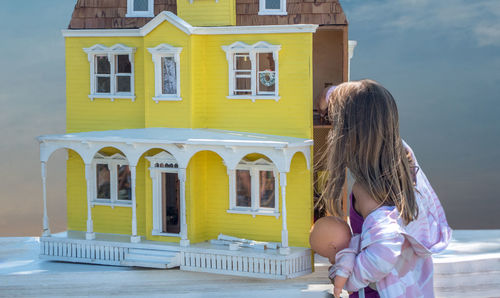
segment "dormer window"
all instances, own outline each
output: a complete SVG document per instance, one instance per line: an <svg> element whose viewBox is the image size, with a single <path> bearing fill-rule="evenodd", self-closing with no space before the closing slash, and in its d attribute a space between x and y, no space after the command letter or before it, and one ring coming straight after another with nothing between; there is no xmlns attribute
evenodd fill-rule
<svg viewBox="0 0 500 298"><path fill-rule="evenodd" d="M259 15L287 15L286 6L286 0L259 0Z"/></svg>
<svg viewBox="0 0 500 298"><path fill-rule="evenodd" d="M126 17L154 17L154 0L127 0L127 12Z"/></svg>

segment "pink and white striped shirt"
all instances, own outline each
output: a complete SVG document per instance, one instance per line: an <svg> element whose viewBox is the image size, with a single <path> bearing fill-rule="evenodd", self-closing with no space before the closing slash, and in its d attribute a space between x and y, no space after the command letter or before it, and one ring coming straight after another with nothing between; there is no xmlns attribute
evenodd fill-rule
<svg viewBox="0 0 500 298"><path fill-rule="evenodd" d="M335 265L330 268L330 278L333 279L337 275L349 278L344 288L349 291L357 291L366 287L374 282L380 297L434 297L433 284L433 266L431 254L440 252L446 248L451 238L451 230L447 223L443 209L436 194L432 188L424 173L421 170L417 172L416 189L415 195L419 209L419 217L404 227L398 211L395 207L383 206L373 211L365 218L360 235L353 236L348 248L337 253ZM417 166L418 164L411 148L403 142L412 155Z"/></svg>

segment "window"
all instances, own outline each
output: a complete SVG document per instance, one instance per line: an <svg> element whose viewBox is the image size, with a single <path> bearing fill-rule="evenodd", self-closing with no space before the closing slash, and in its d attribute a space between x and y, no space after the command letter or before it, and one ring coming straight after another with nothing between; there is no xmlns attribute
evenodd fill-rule
<svg viewBox="0 0 500 298"><path fill-rule="evenodd" d="M147 48L152 55L152 59L155 66L155 97L152 99L157 103L160 101L176 101L181 100L180 85L180 53L183 49L165 44L161 44L154 48Z"/></svg>
<svg viewBox="0 0 500 298"><path fill-rule="evenodd" d="M256 215L270 215L279 217L279 188L277 176L278 172L272 163L265 159L259 159L255 161L242 160L237 166L235 171L230 171L230 208L227 213L240 213Z"/></svg>
<svg viewBox="0 0 500 298"><path fill-rule="evenodd" d="M123 206L131 206L131 201L132 197L131 192L131 175L127 160L120 154L115 154L112 156L107 156L100 153L97 153L92 163L92 172L95 176L93 180L95 184L93 188L94 193L92 205Z"/></svg>
<svg viewBox="0 0 500 298"><path fill-rule="evenodd" d="M121 44L117 44L109 48L101 45L96 45L90 48L83 49L88 55L88 59L90 63L90 93L89 97L92 101L96 98L108 98L112 100L119 98L124 98L135 99L134 90L134 55L135 49L127 47Z"/></svg>
<svg viewBox="0 0 500 298"><path fill-rule="evenodd" d="M127 12L126 17L154 17L154 0L127 0Z"/></svg>
<svg viewBox="0 0 500 298"><path fill-rule="evenodd" d="M259 0L259 15L287 15L286 6L286 0Z"/></svg>
<svg viewBox="0 0 500 298"><path fill-rule="evenodd" d="M223 46L228 61L229 71L229 99L250 99L254 101L257 99L266 99L279 100L278 79L279 79L278 68L278 52L282 47L278 45L272 45L266 42L259 42L253 45L248 45L242 42L237 42L229 46Z"/></svg>

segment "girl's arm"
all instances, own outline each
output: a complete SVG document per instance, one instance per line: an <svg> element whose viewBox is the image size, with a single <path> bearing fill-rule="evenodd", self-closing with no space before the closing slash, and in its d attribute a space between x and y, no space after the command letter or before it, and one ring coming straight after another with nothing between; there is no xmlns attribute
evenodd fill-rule
<svg viewBox="0 0 500 298"><path fill-rule="evenodd" d="M349 291L357 291L369 285L370 283L379 281L389 274L394 267L401 253L402 246L405 240L404 236L398 233L394 233L387 237L370 245L362 250L356 256L351 247L337 254L336 261L331 277L338 276L348 277L347 281L344 288Z"/></svg>

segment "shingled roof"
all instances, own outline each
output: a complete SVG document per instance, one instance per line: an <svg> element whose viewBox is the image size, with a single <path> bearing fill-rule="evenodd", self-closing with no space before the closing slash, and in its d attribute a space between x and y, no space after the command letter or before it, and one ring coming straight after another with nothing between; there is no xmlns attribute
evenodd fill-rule
<svg viewBox="0 0 500 298"><path fill-rule="evenodd" d="M310 24L347 25L346 17L338 0L287 0L287 15L283 16L273 15L258 16L259 4L259 0L236 0L236 25L246 26L257 25L298 24ZM141 28L153 18L143 18L125 17L127 10L127 0L78 0L75 6L71 20L68 29L126 29ZM177 14L177 7L176 0L154 0L154 14L156 15L163 11L170 11Z"/></svg>
<svg viewBox="0 0 500 298"><path fill-rule="evenodd" d="M247 26L251 25L302 24L337 25L347 25L348 23L339 0L286 0L287 15L283 16L277 15L258 15L259 7L259 0L236 0L236 19L237 25Z"/></svg>
<svg viewBox="0 0 500 298"><path fill-rule="evenodd" d="M153 18L146 18L142 17L138 18L130 17L125 17L127 10L127 0L78 0L75 6L71 20L68 29L127 29L140 28L150 21ZM170 11L177 14L177 7L176 0L154 0L154 14L156 15L163 11Z"/></svg>

